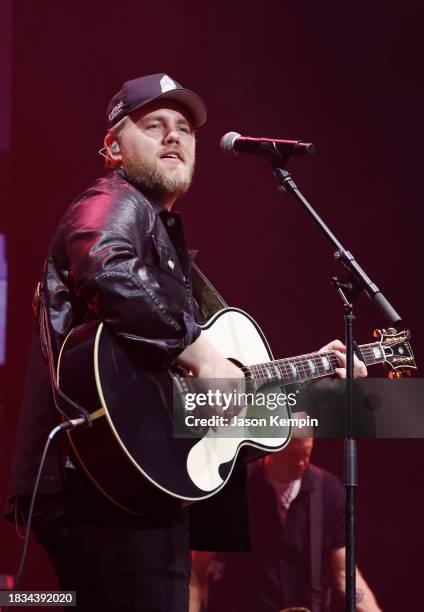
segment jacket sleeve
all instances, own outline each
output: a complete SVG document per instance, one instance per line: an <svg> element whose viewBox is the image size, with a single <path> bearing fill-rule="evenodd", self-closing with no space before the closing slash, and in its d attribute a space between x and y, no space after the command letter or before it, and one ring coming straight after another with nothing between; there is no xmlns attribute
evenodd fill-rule
<svg viewBox="0 0 424 612"><path fill-rule="evenodd" d="M78 300L81 301L119 335L137 344L143 357L162 365L169 365L188 345L196 340L201 331L190 312L187 298L184 303L173 294L172 286L181 293L181 288L174 279L164 285L155 266L141 259L140 254L144 251L143 240L152 240L148 237L149 221L149 212L146 204L130 192L123 194L98 193L74 205L64 224L65 246L69 268L69 279Z"/></svg>

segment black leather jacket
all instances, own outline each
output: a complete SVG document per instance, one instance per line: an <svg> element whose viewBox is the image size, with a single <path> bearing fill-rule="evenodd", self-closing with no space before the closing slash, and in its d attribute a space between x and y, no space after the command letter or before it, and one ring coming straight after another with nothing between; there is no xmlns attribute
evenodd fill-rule
<svg viewBox="0 0 424 612"><path fill-rule="evenodd" d="M73 326L93 318L100 318L118 334L137 344L139 358L165 366L171 363L184 348L195 340L201 332L199 310L193 297L191 271L192 259L187 249L180 217L148 198L129 182L123 170L115 169L99 180L72 203L65 214L52 240L43 275L43 296L47 307L52 335L53 352L56 356L66 335ZM35 329L23 399L6 517L13 520L16 498L26 498L31 494L44 445L50 431L61 420L53 401L47 361L42 354L39 332ZM209 550L245 550L248 546L248 523L244 465L238 461L230 482L219 495L190 507L191 547ZM62 499L64 466L68 453L65 437L58 436L50 447L39 489L40 494L51 494L40 498L41 507L50 520L63 511ZM196 293L204 317L208 317L219 305L198 286ZM223 526L216 516L226 516ZM192 279L198 284L198 274Z"/></svg>
<svg viewBox="0 0 424 612"><path fill-rule="evenodd" d="M195 320L195 310L191 285L191 257L186 248L184 233L179 215L167 211L162 205L143 195L140 190L128 181L122 169L116 169L98 181L73 202L64 216L52 241L44 273L44 291L57 350L71 327L80 322L94 317L102 320L118 334L137 343L148 361L154 360L164 365L171 363L179 353L198 337L200 329Z"/></svg>
<svg viewBox="0 0 424 612"><path fill-rule="evenodd" d="M115 169L99 180L71 204L61 221L51 243L43 274L43 293L51 325L53 352L56 356L66 335L74 325L93 318L101 319L118 334L138 344L138 354L142 360L167 366L200 334L197 311L192 292L191 279L191 257L187 249L181 219L177 213L170 213L159 204L149 199L128 181L123 169ZM33 341L23 399L9 497L31 494L43 446L49 432L60 420L52 399L47 362L42 355L37 331ZM56 441L49 452L39 492L52 493L62 489L61 469L67 450L60 448L60 441Z"/></svg>

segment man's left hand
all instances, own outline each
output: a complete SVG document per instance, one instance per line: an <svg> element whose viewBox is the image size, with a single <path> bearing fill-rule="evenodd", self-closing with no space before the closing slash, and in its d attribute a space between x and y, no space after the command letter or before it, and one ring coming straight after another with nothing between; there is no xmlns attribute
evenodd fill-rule
<svg viewBox="0 0 424 612"><path fill-rule="evenodd" d="M339 340L335 340L322 347L319 352L333 351L341 367L335 369L335 373L338 378L346 378L346 346ZM354 355L354 378L365 377L367 376L367 369L364 363L358 359L356 355Z"/></svg>

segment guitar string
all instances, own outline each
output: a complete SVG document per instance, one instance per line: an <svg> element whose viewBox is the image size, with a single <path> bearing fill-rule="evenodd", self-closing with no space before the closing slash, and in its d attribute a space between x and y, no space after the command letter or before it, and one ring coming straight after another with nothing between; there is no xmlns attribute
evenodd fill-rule
<svg viewBox="0 0 424 612"><path fill-rule="evenodd" d="M332 367L325 370L317 371L313 373L309 370L298 373L295 377L292 372L281 372L281 375L277 377L270 377L265 373L260 370L252 372L255 380L260 383L273 382L280 382L284 381L286 384L291 383L299 382L303 382L306 380L310 380L323 377L329 375L334 374L335 368ZM339 364L333 364L336 366Z"/></svg>
<svg viewBox="0 0 424 612"><path fill-rule="evenodd" d="M333 351L319 353L315 352L295 357L280 359L261 364L251 364L250 369L256 378L265 381L281 380L279 375L278 377L272 376L272 368L276 368L285 379L294 382L302 380L302 378L310 379L317 378L334 373L334 369L340 366ZM375 365L373 364L384 362L385 356L381 342L363 344L359 347L367 365ZM328 364L324 365L322 357L328 358ZM375 349L378 349L379 355L376 354ZM244 368L248 371L250 368Z"/></svg>
<svg viewBox="0 0 424 612"><path fill-rule="evenodd" d="M280 374L287 380L295 382L295 381L299 381L304 378L312 378L321 377L327 374L335 373L333 366L337 366L338 362L334 362L326 368L322 367L321 369L317 368L315 372L311 372L310 368L306 369L306 367L298 368L296 370L296 375L291 368L279 368ZM259 377L265 381L269 381L274 379L279 380L280 376L277 377L269 376L269 369L267 370L261 367L253 367L253 373L256 379Z"/></svg>
<svg viewBox="0 0 424 612"><path fill-rule="evenodd" d="M305 375L309 378L319 377L334 372L334 368L340 366L333 350L332 351L319 353L315 352L295 357L280 359L261 364L251 364L250 369L255 371L256 376L261 375L264 380L273 380L271 369L275 368L287 378L294 381L299 379L299 375ZM363 344L359 347L367 365L372 365L384 361L385 357L381 342ZM323 357L328 358L328 363L324 365ZM374 350L378 349L378 355Z"/></svg>
<svg viewBox="0 0 424 612"><path fill-rule="evenodd" d="M322 370L324 372L330 370L332 366L339 364L335 359L328 358L326 367L321 361L321 364L315 363L312 369L310 363L299 360L285 363L273 363L272 366L277 368L278 371L291 375L290 377L296 378L297 371L304 374ZM270 378L269 373L272 373L271 367L258 364L256 364L250 367L257 372L266 375Z"/></svg>
<svg viewBox="0 0 424 612"><path fill-rule="evenodd" d="M287 358L271 361L267 363L259 364L252 364L253 366L266 368L275 365L284 367L286 364L290 367L290 363L306 366L309 368L309 361L313 361L317 365L319 365L315 362L322 362L322 358L325 357L331 360L335 359L335 352L324 352L322 353L313 353L296 357ZM381 357L376 357L372 351L366 351L366 357L367 361L371 361L379 360Z"/></svg>
<svg viewBox="0 0 424 612"><path fill-rule="evenodd" d="M309 359L305 358L307 356L302 356L282 359L271 361L267 363L253 364L249 367L261 370L265 373L273 367L277 366L279 369L283 368L287 370L293 370L293 366L304 370L305 371L311 371L311 361L314 367L321 368L325 371L327 369L323 363L323 356L332 364L337 365L338 363L335 353L331 352L321 353L310 354ZM375 356L372 352L367 354L367 358L366 359L369 364L372 362L378 361L382 358Z"/></svg>
<svg viewBox="0 0 424 612"><path fill-rule="evenodd" d="M286 358L282 360L277 360L268 364L253 364L250 368L255 376L255 378L261 377L265 381L269 381L274 379L279 380L279 377L268 376L271 372L271 367L276 367L285 378L294 382L299 381L304 377L308 379L317 378L334 373L335 368L340 367L334 352L327 352L325 353L313 353L309 354L310 359L305 359L305 355L292 358ZM370 365L378 360L371 351L366 362ZM324 366L322 359L323 356L328 358L328 365ZM380 344L374 342L374 346ZM295 367L296 373L292 372Z"/></svg>
<svg viewBox="0 0 424 612"><path fill-rule="evenodd" d="M324 375L328 373L334 373L334 368L341 367L336 358L329 358L327 363L325 366L323 363L294 361L290 363L273 363L271 367L258 364L254 364L249 368L258 374L262 374L265 378L272 379L272 369L276 367L279 372L289 378L294 380L298 378L300 373L309 376L320 375ZM368 361L368 365L372 365L372 362Z"/></svg>
<svg viewBox="0 0 424 612"><path fill-rule="evenodd" d="M294 362L300 365L309 365L308 360L315 360L322 361L322 357L326 357L331 359L335 357L335 353L332 351L328 352L316 353L311 353L303 355L296 357L292 357L275 360L267 363L253 364L253 366L266 367L275 365L280 366L284 366L286 362L289 365ZM370 345L365 346L361 347L363 353L365 349L367 359L377 360L381 357L376 357L373 352ZM375 343L374 346L379 345L379 343Z"/></svg>

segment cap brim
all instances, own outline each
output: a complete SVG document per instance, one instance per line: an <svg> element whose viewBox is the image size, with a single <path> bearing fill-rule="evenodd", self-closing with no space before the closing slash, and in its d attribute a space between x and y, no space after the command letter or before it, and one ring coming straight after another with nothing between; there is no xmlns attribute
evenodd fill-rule
<svg viewBox="0 0 424 612"><path fill-rule="evenodd" d="M207 119L207 113L206 106L203 101L198 95L191 91L186 89L172 89L160 95L150 99L136 106L128 111L129 114L157 100L166 99L177 101L188 110L193 120L193 124L195 128L200 127L206 123Z"/></svg>

